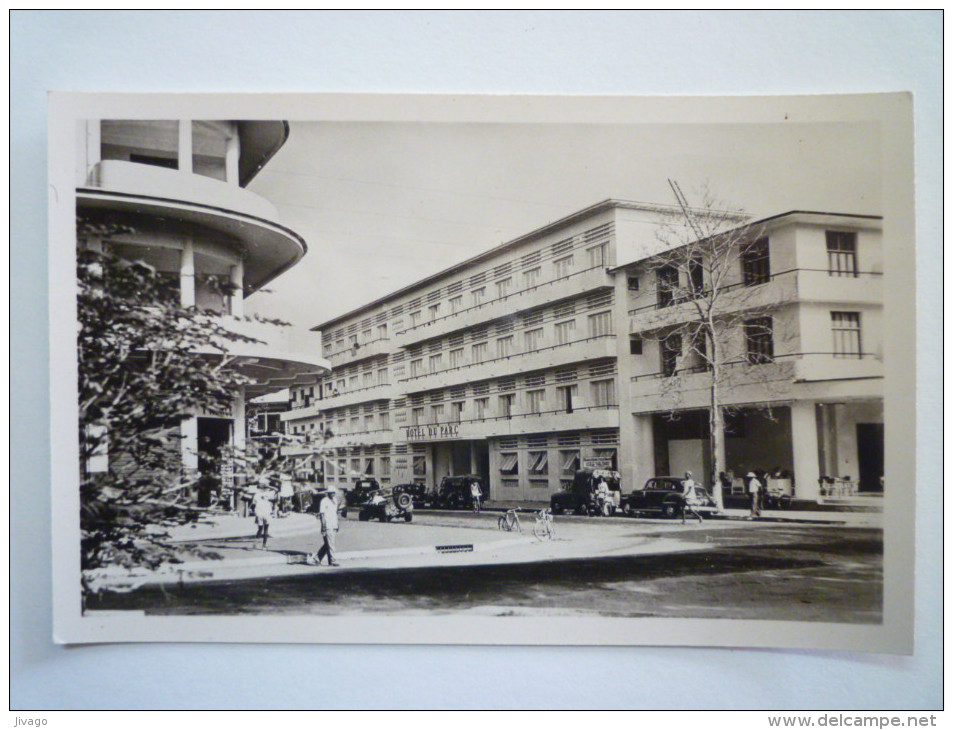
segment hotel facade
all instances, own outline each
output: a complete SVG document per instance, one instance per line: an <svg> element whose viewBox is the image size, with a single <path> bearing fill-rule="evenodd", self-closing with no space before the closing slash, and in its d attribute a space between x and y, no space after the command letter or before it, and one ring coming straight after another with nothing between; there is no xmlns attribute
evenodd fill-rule
<svg viewBox="0 0 953 730"><path fill-rule="evenodd" d="M417 482L433 487L446 475L481 474L493 501L543 502L570 481L577 468L596 467L620 471L626 492L650 476L689 469L700 475L711 474L703 372L684 378L670 351L660 352L650 334L686 313L681 305L659 307L655 269L647 265L658 252L655 230L671 208L608 199L318 326L331 373L291 390L291 409L281 417L295 444L284 451L301 465L321 470L325 482L346 488L359 477L373 477L384 485ZM776 368L774 378L754 377L731 388L725 401L732 411L727 465L736 475L755 468L787 471L798 497L817 499L822 477L841 477L876 468L876 447L866 443L880 439L879 490L882 473L881 220L871 217L792 213L766 220L768 254L761 263L763 276L750 286L765 290L760 313L769 300L776 319L796 334L779 341L770 361L744 362L737 371ZM675 402L669 399L671 376L683 377L683 393ZM744 267L739 263L738 286L746 285Z"/></svg>

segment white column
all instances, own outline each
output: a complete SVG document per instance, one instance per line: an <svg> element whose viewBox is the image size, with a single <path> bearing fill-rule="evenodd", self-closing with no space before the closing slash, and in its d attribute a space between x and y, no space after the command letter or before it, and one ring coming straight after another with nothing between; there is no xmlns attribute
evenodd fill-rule
<svg viewBox="0 0 953 730"><path fill-rule="evenodd" d="M820 495L818 480L820 475L818 460L818 436L814 402L799 402L791 406L791 433L793 452L795 487L795 497L799 499L817 500Z"/></svg>
<svg viewBox="0 0 953 730"><path fill-rule="evenodd" d="M191 239L186 239L181 252L180 265L180 302L182 307L190 307L195 306L195 277L194 254L193 244Z"/></svg>
<svg viewBox="0 0 953 730"><path fill-rule="evenodd" d="M182 464L185 469L198 470L198 419L194 416L189 416L181 422Z"/></svg>
<svg viewBox="0 0 953 730"><path fill-rule="evenodd" d="M246 411L245 390L243 386L234 397L232 408L233 430L233 447L237 454L243 453L246 446L246 431L247 427L246 418Z"/></svg>
<svg viewBox="0 0 953 730"><path fill-rule="evenodd" d="M101 161L101 120L88 120L86 124L86 171L87 177L91 171L93 167Z"/></svg>
<svg viewBox="0 0 953 730"><path fill-rule="evenodd" d="M239 185L239 168L240 144L238 134L237 125L233 123L231 126L230 133L226 143L225 167L226 173L226 182L233 185Z"/></svg>
<svg viewBox="0 0 953 730"><path fill-rule="evenodd" d="M192 134L192 124L191 120L179 120L178 125L178 169L183 172L192 173L193 169Z"/></svg>
<svg viewBox="0 0 953 730"><path fill-rule="evenodd" d="M650 478L655 476L655 463L653 418L651 414L631 416L632 429L625 429L620 432L623 462L630 459L630 463L622 473L624 482L624 492L641 487Z"/></svg>
<svg viewBox="0 0 953 730"><path fill-rule="evenodd" d="M230 267L230 284L232 289L229 302L230 313L236 317L243 317L243 306L244 296L243 289L244 271L243 262L239 261L236 265Z"/></svg>

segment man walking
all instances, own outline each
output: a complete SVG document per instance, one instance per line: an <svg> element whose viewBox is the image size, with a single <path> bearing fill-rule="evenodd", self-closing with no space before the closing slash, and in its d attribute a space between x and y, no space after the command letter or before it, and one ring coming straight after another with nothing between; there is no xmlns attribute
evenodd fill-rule
<svg viewBox="0 0 953 730"><path fill-rule="evenodd" d="M682 524L686 523L686 512L691 512L692 515L698 519L699 523L704 522L700 513L695 509L700 503L696 489L696 484L690 471L686 471L684 480L682 482L684 502L682 512Z"/></svg>
<svg viewBox="0 0 953 730"><path fill-rule="evenodd" d="M751 512L749 519L753 519L761 516L761 498L762 484L753 471L752 471L745 476L748 481L748 491L750 496Z"/></svg>
<svg viewBox="0 0 953 730"><path fill-rule="evenodd" d="M254 511L257 528L256 539L260 537L262 541L261 550L266 549L268 538L269 525L274 515L274 497L271 491L260 485L253 498L252 506Z"/></svg>
<svg viewBox="0 0 953 730"><path fill-rule="evenodd" d="M336 498L336 490L331 489L323 499L319 507L319 516L321 523L321 531L323 539L323 544L319 551L310 555L309 559L319 566L323 558L326 554L329 566L338 566L335 557L335 536L339 528Z"/></svg>

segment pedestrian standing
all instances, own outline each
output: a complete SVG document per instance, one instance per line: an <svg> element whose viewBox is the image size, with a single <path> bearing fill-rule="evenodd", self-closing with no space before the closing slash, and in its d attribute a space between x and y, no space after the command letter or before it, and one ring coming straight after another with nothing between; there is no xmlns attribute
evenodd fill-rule
<svg viewBox="0 0 953 730"><path fill-rule="evenodd" d="M748 490L750 498L751 512L749 519L761 516L761 500L762 484L753 471L746 475L748 482Z"/></svg>
<svg viewBox="0 0 953 730"><path fill-rule="evenodd" d="M480 512L482 495L482 490L478 481L476 480L472 480L470 486L471 505L474 512Z"/></svg>
<svg viewBox="0 0 953 730"><path fill-rule="evenodd" d="M338 566L335 557L335 537L339 528L336 498L336 490L331 489L322 500L319 509L319 518L321 522L321 529L323 544L317 553L309 554L309 560L320 566L323 556L327 556L329 566Z"/></svg>
<svg viewBox="0 0 953 730"><path fill-rule="evenodd" d="M292 511L293 504L294 490L292 475L289 469L285 469L280 474L279 509L279 514L282 516Z"/></svg>
<svg viewBox="0 0 953 730"><path fill-rule="evenodd" d="M274 515L274 496L272 491L260 485L252 501L257 527L256 539L261 538L262 542L261 549L265 549L267 545L269 527Z"/></svg>
<svg viewBox="0 0 953 730"><path fill-rule="evenodd" d="M682 524L686 523L686 512L690 512L698 519L699 523L703 522L703 518L695 509L700 503L696 490L696 484L690 471L686 471L684 480L682 482L684 502L682 512Z"/></svg>

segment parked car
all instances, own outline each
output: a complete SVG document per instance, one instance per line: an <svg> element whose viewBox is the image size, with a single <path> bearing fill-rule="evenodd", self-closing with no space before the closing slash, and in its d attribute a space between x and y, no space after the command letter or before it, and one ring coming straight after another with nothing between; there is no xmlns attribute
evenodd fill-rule
<svg viewBox="0 0 953 730"><path fill-rule="evenodd" d="M374 492L378 491L381 487L375 478L362 478L355 481L354 486L346 493L346 503L350 506L357 506L366 502Z"/></svg>
<svg viewBox="0 0 953 730"><path fill-rule="evenodd" d="M421 507L426 505L431 500L427 490L426 485L414 483L398 484L392 488L395 492L400 491L405 492L411 495L414 507Z"/></svg>
<svg viewBox="0 0 953 730"><path fill-rule="evenodd" d="M621 507L624 514L629 515L644 513L656 513L668 518L679 518L684 510L685 500L683 493L682 479L678 477L665 476L648 479L643 487L635 490L622 498ZM717 506L706 489L696 485L695 492L700 504L692 506L695 511L701 513L712 513L717 511Z"/></svg>
<svg viewBox="0 0 953 730"><path fill-rule="evenodd" d="M573 481L568 488L552 495L550 507L554 515L568 513L610 516L615 512L621 502L621 477L618 472L604 469L583 469L575 472ZM607 489L605 494L600 494L599 486L602 481L606 483Z"/></svg>
<svg viewBox="0 0 953 730"><path fill-rule="evenodd" d="M396 488L381 488L371 495L368 501L361 505L357 518L361 521L367 521L378 518L381 522L388 522L395 519L403 519L406 523L413 520L413 502L411 494Z"/></svg>
<svg viewBox="0 0 953 730"><path fill-rule="evenodd" d="M472 507L472 484L475 480L479 484L482 495L481 500L484 502L489 499L489 490L482 477L473 474L469 475L448 476L443 478L439 486L435 491L432 502L434 507L442 507L452 509Z"/></svg>

